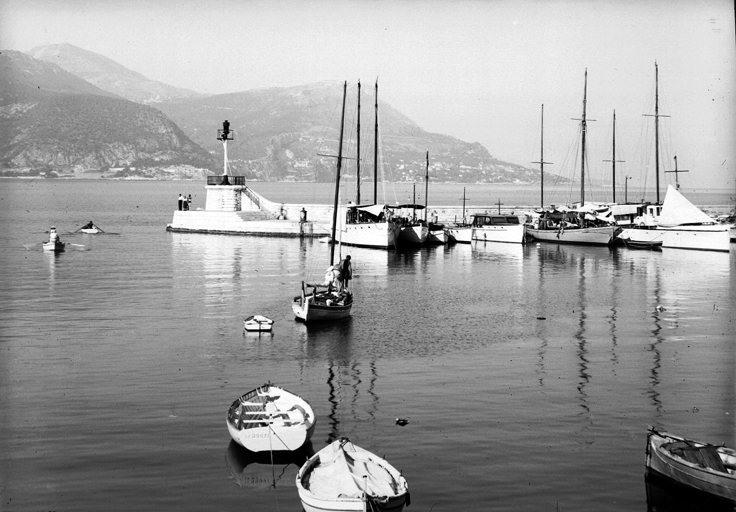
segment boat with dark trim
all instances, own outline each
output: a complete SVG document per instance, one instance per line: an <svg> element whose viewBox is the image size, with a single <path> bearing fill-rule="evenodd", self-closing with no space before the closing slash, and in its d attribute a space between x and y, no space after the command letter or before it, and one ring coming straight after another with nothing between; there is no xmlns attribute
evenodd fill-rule
<svg viewBox="0 0 736 512"><path fill-rule="evenodd" d="M569 208L552 208L538 214L534 214L527 227L527 232L530 237L536 240L549 242L594 245L607 245L612 243L620 229L616 225L608 206L585 204L585 178L587 122L586 117L587 91L587 70L586 68L581 128L581 177L580 200Z"/></svg>
<svg viewBox="0 0 736 512"><path fill-rule="evenodd" d="M378 85L376 80L375 89L375 116L373 165L374 171L373 184L373 203L367 204L361 204L360 141L360 82L358 82L357 131L356 184L356 202L347 204L344 218L345 222L340 228L340 244L371 248L386 249L395 248L399 237L400 227L399 223L392 218L389 208L384 204L379 204L377 199L378 163Z"/></svg>
<svg viewBox="0 0 736 512"><path fill-rule="evenodd" d="M677 483L730 501L736 506L736 450L722 446L692 440L664 432L660 432L649 426L647 431L646 468L647 473L653 473Z"/></svg>
<svg viewBox="0 0 736 512"><path fill-rule="evenodd" d="M324 448L308 459L300 469L296 478L296 486L305 512L361 512L365 511L398 512L411 503L407 481L400 472L385 460L369 451L355 445L347 437L342 437Z"/></svg>
<svg viewBox="0 0 736 512"><path fill-rule="evenodd" d="M321 283L308 284L303 280L301 284L301 293L292 300L292 309L297 320L305 322L326 321L333 321L343 319L350 316L353 304L353 293L345 287L338 290L334 283L334 279L330 278ZM345 82L343 95L341 124L337 160L332 224L330 242L330 258L328 273L335 273L335 253L338 207L340 184L340 177L342 162L342 153L347 82Z"/></svg>
<svg viewBox="0 0 736 512"><path fill-rule="evenodd" d="M302 447L311 437L315 429L316 417L311 406L305 399L280 387L267 383L244 394L233 402L227 411L226 424L233 441L253 452L264 452L295 451Z"/></svg>

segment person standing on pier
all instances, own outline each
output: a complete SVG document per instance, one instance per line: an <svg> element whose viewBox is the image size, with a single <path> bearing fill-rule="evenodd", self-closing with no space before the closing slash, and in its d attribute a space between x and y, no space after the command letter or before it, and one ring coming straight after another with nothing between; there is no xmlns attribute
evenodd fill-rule
<svg viewBox="0 0 736 512"><path fill-rule="evenodd" d="M180 193L178 200L178 207L179 211L182 211L183 209L184 196Z"/></svg>

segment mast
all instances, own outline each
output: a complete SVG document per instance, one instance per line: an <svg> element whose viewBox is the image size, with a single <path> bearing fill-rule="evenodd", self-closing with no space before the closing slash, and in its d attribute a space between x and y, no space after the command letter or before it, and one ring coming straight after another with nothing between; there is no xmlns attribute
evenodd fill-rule
<svg viewBox="0 0 736 512"><path fill-rule="evenodd" d="M587 67L585 73L584 97L583 102L583 111L581 121L582 134L581 149L581 207L584 206L585 165L585 141L587 129L586 114L587 92Z"/></svg>
<svg viewBox="0 0 736 512"><path fill-rule="evenodd" d="M377 81L376 79L375 88L375 117L374 140L374 204L378 204L377 197L377 188L378 150L378 85Z"/></svg>
<svg viewBox="0 0 736 512"><path fill-rule="evenodd" d="M616 203L616 169L615 162L625 162L616 160L616 119L615 108L613 114L613 137L612 160L603 160L612 162L612 176L613 198L613 202Z"/></svg>
<svg viewBox="0 0 736 512"><path fill-rule="evenodd" d="M660 195L659 172L659 136L658 121L659 117L658 108L658 66L655 60L655 159L656 193L656 198L658 205L660 202Z"/></svg>
<svg viewBox="0 0 736 512"><path fill-rule="evenodd" d="M345 80L344 85L342 111L340 133L338 153L337 159L336 176L335 193L333 207L333 214L331 236L330 265L334 264L335 241L337 218L339 194L340 178L342 162L342 152L344 128L345 107L347 83Z"/></svg>
<svg viewBox="0 0 736 512"><path fill-rule="evenodd" d="M656 200L657 204L661 204L660 200L659 157L659 117L670 117L665 115L661 116L659 115L658 100L658 66L655 60L655 113L653 116L655 119L655 167L656 189ZM651 115L643 114L646 116L652 117Z"/></svg>
<svg viewBox="0 0 736 512"><path fill-rule="evenodd" d="M540 208L544 208L544 180L543 176L544 170L544 164L551 164L544 161L543 152L544 147L543 140L544 131L543 128L544 110L544 106L542 103L541 110L541 139L540 162L531 162L540 164Z"/></svg>
<svg viewBox="0 0 736 512"><path fill-rule="evenodd" d="M426 156L426 162L425 185L425 205L424 218L425 224L427 221L428 198L428 192L429 170L428 172L429 164L429 153L427 149Z"/></svg>
<svg viewBox="0 0 736 512"><path fill-rule="evenodd" d="M357 118L357 147L356 170L357 192L356 201L359 206L361 204L360 191L361 193L360 172L360 135L361 131L360 118L360 111L361 89L361 85L359 80L358 85Z"/></svg>
<svg viewBox="0 0 736 512"><path fill-rule="evenodd" d="M465 213L466 197L465 190L466 192L466 187L464 187L463 190L463 202L462 219L462 223L465 224Z"/></svg>

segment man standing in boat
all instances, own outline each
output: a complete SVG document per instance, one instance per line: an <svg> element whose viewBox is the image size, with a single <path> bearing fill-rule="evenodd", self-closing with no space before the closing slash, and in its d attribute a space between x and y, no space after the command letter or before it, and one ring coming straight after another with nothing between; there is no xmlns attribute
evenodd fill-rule
<svg viewBox="0 0 736 512"><path fill-rule="evenodd" d="M338 267L339 271L338 277L339 285L339 290L342 291L349 292L349 282L352 278L351 257L349 254L340 263Z"/></svg>
<svg viewBox="0 0 736 512"><path fill-rule="evenodd" d="M55 227L53 225L50 229L49 238L49 243L55 243L55 244L60 242L60 239L57 232Z"/></svg>

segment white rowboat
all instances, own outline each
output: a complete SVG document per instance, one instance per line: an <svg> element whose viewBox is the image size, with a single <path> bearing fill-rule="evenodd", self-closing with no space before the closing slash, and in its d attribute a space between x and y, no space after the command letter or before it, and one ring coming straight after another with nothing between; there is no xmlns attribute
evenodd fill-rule
<svg viewBox="0 0 736 512"><path fill-rule="evenodd" d="M228 411L226 421L229 433L234 441L252 452L274 451L294 451L302 447L311 437L315 428L316 418L311 405L305 400L297 395L271 384L265 384L243 395L233 402Z"/></svg>
<svg viewBox="0 0 736 512"><path fill-rule="evenodd" d="M341 438L324 448L308 459L298 472L296 479L297 489L305 512L360 512L368 510L375 511L399 511L410 502L407 482L400 472L383 459L368 451L354 445L346 438Z"/></svg>
<svg viewBox="0 0 736 512"><path fill-rule="evenodd" d="M251 332L271 332L274 321L264 316L260 315L254 315L249 317L244 320L244 330Z"/></svg>

